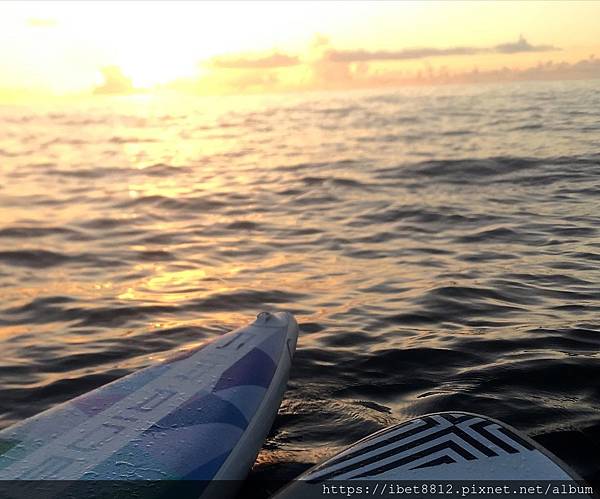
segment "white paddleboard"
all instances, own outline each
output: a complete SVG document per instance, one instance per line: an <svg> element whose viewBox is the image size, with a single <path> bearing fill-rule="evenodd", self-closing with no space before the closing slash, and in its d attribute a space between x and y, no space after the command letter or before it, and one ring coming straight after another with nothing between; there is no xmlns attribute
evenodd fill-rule
<svg viewBox="0 0 600 499"><path fill-rule="evenodd" d="M223 497L223 489L211 491L210 482L243 480L248 472L272 424L283 396L298 335L298 326L291 313L263 313L248 326L224 335L205 345L188 351L160 364L146 368L12 426L0 432L0 480L120 481L143 480L191 480L206 482L202 497Z"/></svg>
<svg viewBox="0 0 600 499"><path fill-rule="evenodd" d="M426 415L380 431L359 441L333 457L307 471L277 495L277 499L312 497L309 484L314 485L315 497L320 497L322 484L335 482L382 481L411 481L431 484L452 481L561 481L581 481L579 477L555 456L525 435L508 425L482 415L460 412L450 412Z"/></svg>

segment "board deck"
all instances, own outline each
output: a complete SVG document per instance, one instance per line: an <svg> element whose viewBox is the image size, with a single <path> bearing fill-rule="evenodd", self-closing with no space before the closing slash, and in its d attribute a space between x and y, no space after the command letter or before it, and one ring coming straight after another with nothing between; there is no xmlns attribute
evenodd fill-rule
<svg viewBox="0 0 600 499"><path fill-rule="evenodd" d="M331 481L394 480L421 481L425 483L462 480L516 480L523 481L546 480L568 481L581 479L555 456L525 435L508 425L486 416L461 412L448 412L426 415L382 430L359 441L333 457L307 471L277 495L277 499L308 497L306 484L320 484Z"/></svg>
<svg viewBox="0 0 600 499"><path fill-rule="evenodd" d="M297 323L291 314L262 312L252 324L224 335L198 348L186 351L167 361L136 372L19 423L0 432L0 480L240 480L245 478L271 426L283 396L298 335Z"/></svg>

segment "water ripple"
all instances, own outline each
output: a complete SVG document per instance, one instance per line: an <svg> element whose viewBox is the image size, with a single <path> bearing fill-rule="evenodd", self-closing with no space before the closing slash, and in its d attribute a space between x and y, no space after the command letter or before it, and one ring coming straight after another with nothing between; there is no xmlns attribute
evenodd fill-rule
<svg viewBox="0 0 600 499"><path fill-rule="evenodd" d="M143 106L134 101L41 111L33 109L1 110L0 166L0 348L0 423L2 427L140 368L179 348L197 344L242 324L260 309L287 309L299 315L301 335L286 397L252 476L292 478L309 465L372 431L426 412L456 410L479 412L502 419L533 435L587 478L599 479L600 399L597 377L600 343L600 254L598 200L600 161L596 84L553 82L547 83L272 97L267 105L244 100L222 101L223 110L199 101Z"/></svg>

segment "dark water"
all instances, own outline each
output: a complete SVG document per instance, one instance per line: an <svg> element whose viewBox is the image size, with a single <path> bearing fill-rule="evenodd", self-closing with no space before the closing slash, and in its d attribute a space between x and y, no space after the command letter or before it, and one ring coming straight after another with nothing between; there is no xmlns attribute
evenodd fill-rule
<svg viewBox="0 0 600 499"><path fill-rule="evenodd" d="M587 478L600 479L600 81L406 90L390 92L192 100L137 98L105 100L35 109L7 107L0 110L0 428L147 365L182 346L197 343L245 323L262 308L294 311L301 323L301 338L286 399L252 475L287 479L356 439L394 422L432 411L465 410L502 418L544 444Z"/></svg>

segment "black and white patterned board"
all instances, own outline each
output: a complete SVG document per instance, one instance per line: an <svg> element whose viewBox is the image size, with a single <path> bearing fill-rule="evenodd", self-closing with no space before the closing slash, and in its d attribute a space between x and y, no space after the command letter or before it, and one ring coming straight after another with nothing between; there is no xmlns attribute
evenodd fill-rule
<svg viewBox="0 0 600 499"><path fill-rule="evenodd" d="M342 452L300 476L299 480L315 483L332 480L566 480L579 479L560 460L529 438L510 426L484 416L468 413L450 412L426 415L380 431L359 441Z"/></svg>

